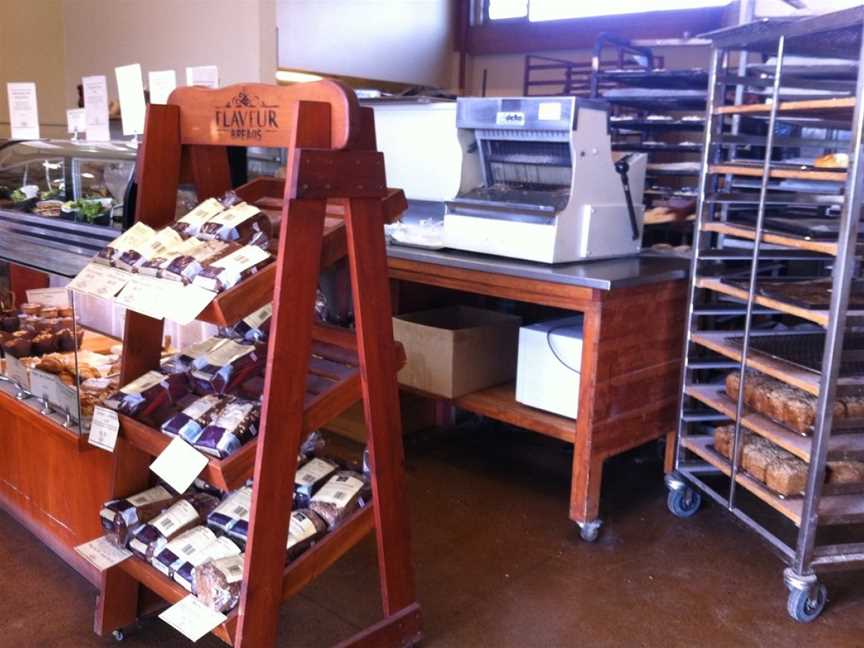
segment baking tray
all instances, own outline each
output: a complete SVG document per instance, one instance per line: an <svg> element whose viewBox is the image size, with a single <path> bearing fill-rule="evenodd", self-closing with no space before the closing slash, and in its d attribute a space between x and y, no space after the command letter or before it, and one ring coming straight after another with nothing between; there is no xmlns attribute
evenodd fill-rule
<svg viewBox="0 0 864 648"><path fill-rule="evenodd" d="M821 369L825 343L825 334L821 332L810 333L767 335L751 335L749 351L788 363L817 375L821 373ZM864 334L847 333L844 338L844 344L839 375L844 378L864 376ZM743 335L726 338L739 349L743 346Z"/></svg>
<svg viewBox="0 0 864 648"><path fill-rule="evenodd" d="M757 295L777 300L792 305L811 310L827 310L830 306L832 282L830 278L824 279L792 280L762 280L757 283L756 291ZM853 280L851 287L848 305L848 310L864 310L864 280ZM743 281L725 281L730 285L745 291L749 290L749 282Z"/></svg>

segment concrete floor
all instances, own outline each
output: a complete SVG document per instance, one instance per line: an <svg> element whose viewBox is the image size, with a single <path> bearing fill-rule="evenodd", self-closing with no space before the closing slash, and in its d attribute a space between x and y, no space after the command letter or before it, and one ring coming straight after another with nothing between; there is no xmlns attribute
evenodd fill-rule
<svg viewBox="0 0 864 648"><path fill-rule="evenodd" d="M525 432L485 424L410 438L407 451L419 598L424 610L427 647L685 646L864 646L864 580L859 573L828 575L830 606L819 620L807 626L795 624L786 615L781 563L756 536L732 521L718 506L706 506L696 517L684 522L667 513L659 459L651 446L608 463L603 494L604 530L594 545L582 543L566 516L571 454L562 444ZM93 589L5 514L0 516L0 647L79 647L112 645L91 633L95 596ZM325 646L347 637L379 617L374 545L366 541L282 610L281 633L283 646ZM157 619L126 640L126 646L185 646L189 643ZM198 644L209 648L223 644L207 637Z"/></svg>

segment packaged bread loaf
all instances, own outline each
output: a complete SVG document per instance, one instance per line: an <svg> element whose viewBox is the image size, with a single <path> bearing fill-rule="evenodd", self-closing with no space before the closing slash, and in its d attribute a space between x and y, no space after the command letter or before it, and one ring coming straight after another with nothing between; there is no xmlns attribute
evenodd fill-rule
<svg viewBox="0 0 864 648"><path fill-rule="evenodd" d="M367 481L361 474L351 471L340 471L326 482L310 500L309 508L323 518L331 529L360 507L362 499L368 495L369 486Z"/></svg>
<svg viewBox="0 0 864 648"><path fill-rule="evenodd" d="M308 549L328 531L328 525L320 515L309 509L300 509L292 511L289 520L289 533L286 545L286 556L289 563Z"/></svg>
<svg viewBox="0 0 864 648"><path fill-rule="evenodd" d="M272 256L266 249L253 245L246 245L223 257L206 265L194 278L193 285L218 293L236 286L243 280L251 276L270 263Z"/></svg>
<svg viewBox="0 0 864 648"><path fill-rule="evenodd" d="M189 559L193 558L211 544L216 541L217 537L213 531L202 525L197 525L190 529L180 533L155 552L151 561L154 567L168 577L173 579L174 571Z"/></svg>
<svg viewBox="0 0 864 648"><path fill-rule="evenodd" d="M222 534L228 534L232 528L240 522L248 522L251 509L252 486L244 486L229 493L222 501L210 514L207 519L208 526ZM244 529L241 541L245 544L246 533Z"/></svg>
<svg viewBox="0 0 864 648"><path fill-rule="evenodd" d="M171 540L180 534L200 524L218 504L219 500L211 495L204 493L193 493L176 502L149 522L140 526L133 530L127 547L135 554L148 562Z"/></svg>
<svg viewBox="0 0 864 648"><path fill-rule="evenodd" d="M210 239L215 239L228 242L234 242L242 245L253 244L266 248L272 235L272 228L269 218L256 207L244 202L240 202L215 215L201 226L198 237L205 240Z"/></svg>
<svg viewBox="0 0 864 648"><path fill-rule="evenodd" d="M258 352L258 348L252 344L240 343L226 338L197 360L193 361L189 377L192 389L196 393L201 395L226 392L231 384L241 384L243 380L255 373L256 369L263 366L264 354Z"/></svg>
<svg viewBox="0 0 864 648"><path fill-rule="evenodd" d="M272 303L266 305L255 311L236 324L232 330L232 336L251 342L262 342L266 341L269 332L272 315Z"/></svg>
<svg viewBox="0 0 864 648"><path fill-rule="evenodd" d="M115 265L118 258L127 250L136 249L143 246L150 239L155 236L156 232L152 228L141 222L136 223L104 248L97 254L94 260L100 263L111 265Z"/></svg>
<svg viewBox="0 0 864 648"><path fill-rule="evenodd" d="M241 551L239 547L228 538L223 536L218 538L212 543L190 557L178 567L174 568L173 579L187 590L194 593L194 571L197 566L205 562L240 555Z"/></svg>
<svg viewBox="0 0 864 648"><path fill-rule="evenodd" d="M115 259L116 267L129 272L137 272L143 264L155 258L164 258L173 249L183 243L183 239L177 232L170 228L164 228L142 243L121 252Z"/></svg>
<svg viewBox="0 0 864 648"><path fill-rule="evenodd" d="M128 416L142 420L152 422L159 418L157 414L160 410L165 411L165 407L179 400L188 393L188 382L185 376L181 374L166 375L156 371L150 371L123 387L106 402L111 407Z"/></svg>
<svg viewBox="0 0 864 648"><path fill-rule="evenodd" d="M181 411L163 423L161 427L162 432L170 436L179 436L190 443L195 443L203 430L217 415L224 403L224 398L216 394L209 394L204 396L198 397Z"/></svg>
<svg viewBox="0 0 864 648"><path fill-rule="evenodd" d="M300 509L307 508L312 497L339 468L338 464L328 459L315 457L301 464L295 473L294 496L294 509Z"/></svg>
<svg viewBox="0 0 864 648"><path fill-rule="evenodd" d="M204 242L193 238L188 239L182 239L178 242L155 253L148 259L141 262L137 269L140 274L155 277L162 278L166 270L178 259L196 254L201 250L209 249ZM177 279L177 277L163 277L171 279Z"/></svg>
<svg viewBox="0 0 864 648"><path fill-rule="evenodd" d="M198 233L203 225L225 209L223 205L215 198L209 198L197 206L191 211L174 223L171 227L184 238L195 237Z"/></svg>
<svg viewBox="0 0 864 648"><path fill-rule="evenodd" d="M241 589L244 569L244 554L204 562L193 569L193 591L199 600L211 609L224 613L230 610L238 603Z"/></svg>
<svg viewBox="0 0 864 648"><path fill-rule="evenodd" d="M110 540L119 547L125 547L129 538L129 531L138 525L149 521L175 502L177 498L161 486L156 486L145 491L129 497L111 500L104 504L100 512L100 519L102 526Z"/></svg>
<svg viewBox="0 0 864 648"><path fill-rule="evenodd" d="M203 429L194 443L195 448L207 454L220 458L225 458L238 449L241 445L257 435L260 413L258 403L235 397L230 397L221 408L216 418Z"/></svg>
<svg viewBox="0 0 864 648"><path fill-rule="evenodd" d="M185 248L185 253L170 259L167 263L160 267L159 276L163 278L188 284L192 282L197 274L205 267L236 250L239 246L220 241L199 241L195 238L195 243Z"/></svg>

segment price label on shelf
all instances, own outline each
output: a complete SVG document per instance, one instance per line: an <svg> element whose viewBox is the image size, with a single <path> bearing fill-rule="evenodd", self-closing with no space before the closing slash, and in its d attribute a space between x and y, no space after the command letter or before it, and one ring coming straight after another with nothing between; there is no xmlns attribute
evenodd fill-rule
<svg viewBox="0 0 864 648"><path fill-rule="evenodd" d="M113 299L125 286L129 282L130 275L109 267L91 263L82 270L67 287L73 290L105 299Z"/></svg>
<svg viewBox="0 0 864 648"><path fill-rule="evenodd" d="M29 391L30 385L29 373L26 367L21 363L19 359L7 354L5 358L5 372L6 376L13 380L23 389Z"/></svg>
<svg viewBox="0 0 864 648"><path fill-rule="evenodd" d="M108 451L112 453L115 447L119 431L119 420L116 412L110 409L96 405L94 409L88 440L90 444Z"/></svg>
<svg viewBox="0 0 864 648"><path fill-rule="evenodd" d="M115 301L131 310L158 319L163 319L165 315L165 288L159 280L147 277L132 277L117 296Z"/></svg>
<svg viewBox="0 0 864 648"><path fill-rule="evenodd" d="M69 415L75 421L79 421L79 407L78 392L76 388L67 385L58 379L56 379L54 394L55 400L53 401L56 405L60 413Z"/></svg>
<svg viewBox="0 0 864 648"><path fill-rule="evenodd" d="M99 571L103 571L123 561L132 556L132 553L124 549L117 547L104 536L75 547L75 550L86 560L96 567Z"/></svg>
<svg viewBox="0 0 864 648"><path fill-rule="evenodd" d="M194 595L190 594L160 614L160 618L193 642L197 641L226 621L226 616L209 608L198 600Z"/></svg>
<svg viewBox="0 0 864 648"><path fill-rule="evenodd" d="M151 470L162 479L178 493L185 492L202 471L208 463L208 458L179 437L175 437L150 466Z"/></svg>
<svg viewBox="0 0 864 648"><path fill-rule="evenodd" d="M26 291L27 301L31 303L36 303L44 306L59 307L69 307L69 300L68 289L65 287L55 288L31 289Z"/></svg>

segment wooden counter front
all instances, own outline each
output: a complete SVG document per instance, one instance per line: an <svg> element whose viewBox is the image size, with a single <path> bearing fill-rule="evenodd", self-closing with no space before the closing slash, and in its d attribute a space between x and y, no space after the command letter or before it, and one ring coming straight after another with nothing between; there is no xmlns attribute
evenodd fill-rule
<svg viewBox="0 0 864 648"><path fill-rule="evenodd" d="M98 572L74 551L74 547L102 534L98 513L102 503L108 499L111 473L111 455L88 444L85 438L76 435L4 391L0 392L0 506L94 585L98 585Z"/></svg>

